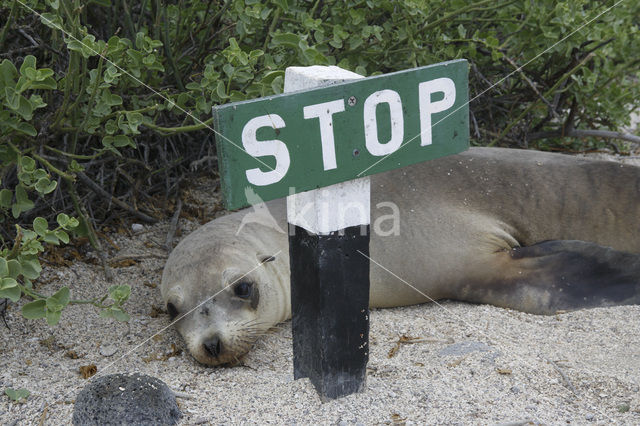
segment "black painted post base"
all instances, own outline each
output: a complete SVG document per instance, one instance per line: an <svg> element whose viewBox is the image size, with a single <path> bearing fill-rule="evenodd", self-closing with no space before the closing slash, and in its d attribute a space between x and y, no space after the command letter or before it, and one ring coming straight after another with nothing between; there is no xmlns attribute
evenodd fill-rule
<svg viewBox="0 0 640 426"><path fill-rule="evenodd" d="M289 224L289 245L291 264L291 293L294 369L294 379L309 377L324 402L359 391L364 388L369 349L368 344L369 320L369 260L357 251L369 256L369 226L355 226L344 229L343 235L336 231L328 235L310 234L303 228Z"/></svg>

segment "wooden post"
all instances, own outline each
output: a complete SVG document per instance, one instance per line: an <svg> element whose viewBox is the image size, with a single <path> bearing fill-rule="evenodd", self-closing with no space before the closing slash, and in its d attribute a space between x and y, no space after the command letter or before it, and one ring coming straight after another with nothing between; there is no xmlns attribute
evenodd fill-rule
<svg viewBox="0 0 640 426"><path fill-rule="evenodd" d="M365 383L368 357L369 305L369 262L367 258L369 251L370 199L370 177L359 179L289 196L287 202L291 275L291 295L294 363L294 379L309 377L323 400L337 398L362 390ZM288 67L285 76L285 92L307 89L362 78L357 74L335 67ZM303 111L310 127L320 127L322 147L334 147L332 115L344 111L345 102L328 102ZM330 160L336 158L328 149L324 165L326 169L337 167ZM349 105L358 101L350 98Z"/></svg>

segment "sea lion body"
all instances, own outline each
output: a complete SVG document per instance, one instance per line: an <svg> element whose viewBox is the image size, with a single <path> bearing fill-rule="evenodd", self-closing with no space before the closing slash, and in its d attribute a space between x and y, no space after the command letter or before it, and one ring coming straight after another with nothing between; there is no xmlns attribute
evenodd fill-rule
<svg viewBox="0 0 640 426"><path fill-rule="evenodd" d="M473 147L464 153L371 176L371 307L403 306L446 298L495 305L538 314L589 307L640 303L640 167L533 151ZM233 362L249 350L255 339L276 324L290 317L289 260L285 199L266 203L267 209L248 209L214 220L185 238L172 252L162 278L162 295L174 317L193 310L176 324L193 356L200 362L214 365Z"/></svg>

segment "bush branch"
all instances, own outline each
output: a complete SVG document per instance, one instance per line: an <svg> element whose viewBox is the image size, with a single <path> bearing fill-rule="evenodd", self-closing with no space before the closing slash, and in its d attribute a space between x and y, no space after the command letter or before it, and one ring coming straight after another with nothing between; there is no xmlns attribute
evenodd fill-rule
<svg viewBox="0 0 640 426"><path fill-rule="evenodd" d="M16 0L14 0L12 4L10 12L5 25L0 33L0 51L4 51L4 44L8 30L11 26L15 16L17 9L18 4Z"/></svg>
<svg viewBox="0 0 640 426"><path fill-rule="evenodd" d="M95 183L88 177L82 172L78 172L77 175L79 178L79 180L87 186L94 192L98 195L106 199L115 204L119 207L129 212L141 220L147 223L156 223L158 220L135 209L119 199L112 195Z"/></svg>
<svg viewBox="0 0 640 426"><path fill-rule="evenodd" d="M212 117L205 121L198 124L185 126L175 127L167 127L157 126L153 124L149 123L141 124L147 127L160 133L167 134L174 134L183 133L201 130L207 129L213 121Z"/></svg>
<svg viewBox="0 0 640 426"><path fill-rule="evenodd" d="M558 129L533 133L527 136L527 141L531 141L541 139L563 137L583 138L588 137L594 137L610 139L618 139L623 140L637 144L640 144L640 136L613 131L589 129L580 129L567 128L563 129Z"/></svg>

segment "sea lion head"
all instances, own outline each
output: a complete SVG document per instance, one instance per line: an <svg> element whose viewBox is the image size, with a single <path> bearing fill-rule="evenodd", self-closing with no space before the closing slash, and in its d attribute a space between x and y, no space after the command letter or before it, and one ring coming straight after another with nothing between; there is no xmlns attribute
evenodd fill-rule
<svg viewBox="0 0 640 426"><path fill-rule="evenodd" d="M161 293L171 320L185 341L187 349L196 360L207 365L237 364L243 356L250 350L257 339L278 323L290 317L290 306L287 276L288 266L288 256L274 253L266 255L259 251L255 238L248 241L225 231L223 224L214 221L185 238L172 252L165 267L162 278Z"/></svg>

